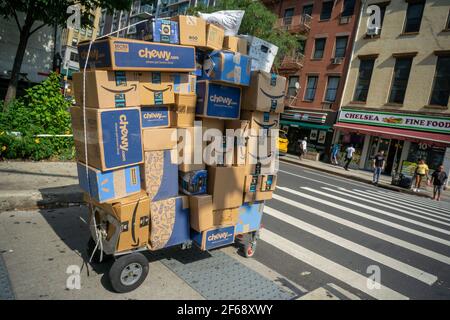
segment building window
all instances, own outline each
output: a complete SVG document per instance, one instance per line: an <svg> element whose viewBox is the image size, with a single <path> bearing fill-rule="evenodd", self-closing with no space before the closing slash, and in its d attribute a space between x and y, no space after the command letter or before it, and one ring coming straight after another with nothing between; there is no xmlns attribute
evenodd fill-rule
<svg viewBox="0 0 450 320"><path fill-rule="evenodd" d="M402 104L404 101L405 94L408 82L412 61L413 57L404 57L400 58L397 58L395 63L394 72L391 90L389 100L390 103L397 103Z"/></svg>
<svg viewBox="0 0 450 320"><path fill-rule="evenodd" d="M77 53L73 52L71 52L70 55L70 60L74 62L79 62L78 55Z"/></svg>
<svg viewBox="0 0 450 320"><path fill-rule="evenodd" d="M439 56L437 62L435 75L434 82L430 104L432 105L447 106L448 104L450 92L450 56Z"/></svg>
<svg viewBox="0 0 450 320"><path fill-rule="evenodd" d="M87 31L87 35L88 37L92 37L93 31L90 27Z"/></svg>
<svg viewBox="0 0 450 320"><path fill-rule="evenodd" d="M299 81L299 77L297 76L291 76L289 77L288 88L288 97L293 97L297 96L297 90L296 85Z"/></svg>
<svg viewBox="0 0 450 320"><path fill-rule="evenodd" d="M374 64L375 59L361 59L360 62L359 73L355 93L353 101L366 102L367 100L368 92L370 85L371 78L373 70Z"/></svg>
<svg viewBox="0 0 450 320"><path fill-rule="evenodd" d="M320 20L329 20L331 17L334 1L328 1L322 3L322 8L320 16Z"/></svg>
<svg viewBox="0 0 450 320"><path fill-rule="evenodd" d="M406 16L405 33L410 33L419 32L423 13L425 2L426 1L421 1L417 2L409 2L408 5Z"/></svg>
<svg viewBox="0 0 450 320"><path fill-rule="evenodd" d="M84 36L86 33L86 29L85 28L81 28L80 34Z"/></svg>
<svg viewBox="0 0 450 320"><path fill-rule="evenodd" d="M292 22L292 18L294 14L294 8L290 8L285 10L283 19L284 25L290 25Z"/></svg>
<svg viewBox="0 0 450 320"><path fill-rule="evenodd" d="M78 38L74 37L72 39L72 46L77 46L78 44Z"/></svg>
<svg viewBox="0 0 450 320"><path fill-rule="evenodd" d="M311 5L307 5L303 6L303 7L302 13L304 14L308 14L306 15L312 16L313 8L313 4L309 4Z"/></svg>
<svg viewBox="0 0 450 320"><path fill-rule="evenodd" d="M319 38L315 39L315 47L313 57L315 59L322 59L324 54L324 51L326 43L326 38Z"/></svg>
<svg viewBox="0 0 450 320"><path fill-rule="evenodd" d="M348 36L343 36L341 37L337 37L336 40L335 53L334 57L338 58L341 57L345 57L346 47L347 49Z"/></svg>
<svg viewBox="0 0 450 320"><path fill-rule="evenodd" d="M343 6L343 10L341 15L345 17L348 16L352 16L354 13L355 4L355 0L344 0Z"/></svg>
<svg viewBox="0 0 450 320"><path fill-rule="evenodd" d="M314 100L317 87L318 80L318 76L308 76L307 83L307 85L305 95L305 100L309 101L313 101Z"/></svg>
<svg viewBox="0 0 450 320"><path fill-rule="evenodd" d="M335 102L337 93L338 85L339 87L340 77L338 76L329 76L328 79L327 87L325 97L325 101L328 102Z"/></svg>

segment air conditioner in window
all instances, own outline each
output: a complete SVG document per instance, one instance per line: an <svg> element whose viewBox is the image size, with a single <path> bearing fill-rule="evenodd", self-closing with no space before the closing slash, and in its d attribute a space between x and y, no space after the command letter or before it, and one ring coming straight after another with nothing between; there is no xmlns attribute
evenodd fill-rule
<svg viewBox="0 0 450 320"><path fill-rule="evenodd" d="M348 24L350 21L350 16L341 16L340 19L339 23L342 24Z"/></svg>
<svg viewBox="0 0 450 320"><path fill-rule="evenodd" d="M136 34L137 31L136 26L137 25L133 25L133 26L128 27L127 33L130 34Z"/></svg>
<svg viewBox="0 0 450 320"><path fill-rule="evenodd" d="M342 57L336 57L332 59L332 64L342 64L344 60L344 58Z"/></svg>
<svg viewBox="0 0 450 320"><path fill-rule="evenodd" d="M381 28L377 27L372 27L374 28L368 28L367 31L367 35L372 36L379 35L381 32Z"/></svg>
<svg viewBox="0 0 450 320"><path fill-rule="evenodd" d="M330 102L323 102L322 105L322 109L329 110L327 109L331 109L333 104Z"/></svg>

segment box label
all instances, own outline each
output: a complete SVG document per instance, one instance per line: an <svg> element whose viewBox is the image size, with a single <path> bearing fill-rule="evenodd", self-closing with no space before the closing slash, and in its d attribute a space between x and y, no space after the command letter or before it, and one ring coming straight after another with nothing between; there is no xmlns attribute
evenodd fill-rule
<svg viewBox="0 0 450 320"><path fill-rule="evenodd" d="M205 238L205 250L209 250L215 248L231 244L234 242L235 231L235 227L233 226L227 226L229 227L218 228L218 229L206 231Z"/></svg>
<svg viewBox="0 0 450 320"><path fill-rule="evenodd" d="M141 110L142 124L142 128L161 127L167 127L170 125L169 114L169 107L165 106L160 107L142 107Z"/></svg>
<svg viewBox="0 0 450 320"><path fill-rule="evenodd" d="M227 118L234 119L239 118L240 110L240 106L241 92L240 88L221 85L209 83L207 107L206 115L212 117Z"/></svg>

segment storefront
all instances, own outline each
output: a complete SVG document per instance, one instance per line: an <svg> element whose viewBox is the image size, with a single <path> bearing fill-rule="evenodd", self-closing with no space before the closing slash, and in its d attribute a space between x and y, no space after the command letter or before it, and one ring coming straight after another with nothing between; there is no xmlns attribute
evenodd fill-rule
<svg viewBox="0 0 450 320"><path fill-rule="evenodd" d="M378 152L383 150L386 158L385 174L391 174L401 171L405 165L417 163L419 159L424 159L432 171L443 163L448 171L450 164L450 117L430 115L382 112L351 109L343 108L339 114L338 121L334 127L336 131L334 142L341 144L341 149L343 153L347 145L353 144L356 150L353 167L362 169L371 170L373 157Z"/></svg>
<svg viewBox="0 0 450 320"><path fill-rule="evenodd" d="M320 160L327 161L328 153L333 137L333 131L332 126L335 120L335 113L315 112L303 111L292 109L288 109L281 116L280 129L286 132L289 141L288 150L289 154L299 154L299 145L298 141L306 137L307 139L308 152L312 153L316 152L320 154Z"/></svg>

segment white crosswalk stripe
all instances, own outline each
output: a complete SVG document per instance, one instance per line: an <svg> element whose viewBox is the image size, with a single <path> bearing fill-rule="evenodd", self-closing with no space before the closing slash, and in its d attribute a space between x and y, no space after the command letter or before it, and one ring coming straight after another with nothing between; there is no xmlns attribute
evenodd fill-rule
<svg viewBox="0 0 450 320"><path fill-rule="evenodd" d="M433 284L437 281L437 277L422 270L418 269L400 261L363 246L327 231L288 215L270 207L266 206L264 209L264 213L312 234L335 244L355 253L391 268L397 271L405 274L429 285Z"/></svg>
<svg viewBox="0 0 450 320"><path fill-rule="evenodd" d="M369 279L360 274L311 251L277 234L266 229L262 229L260 234L261 240L262 240L272 245L276 248L301 261L343 282L377 299L388 300L406 300L410 298L381 284L379 288L374 288L369 286Z"/></svg>

